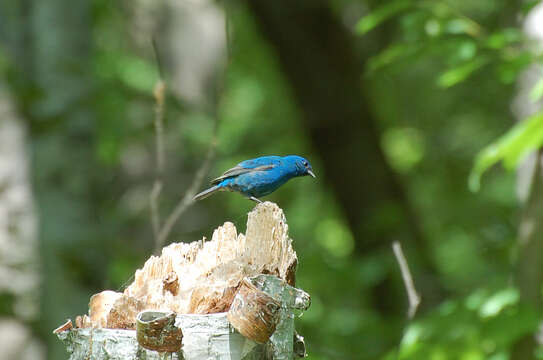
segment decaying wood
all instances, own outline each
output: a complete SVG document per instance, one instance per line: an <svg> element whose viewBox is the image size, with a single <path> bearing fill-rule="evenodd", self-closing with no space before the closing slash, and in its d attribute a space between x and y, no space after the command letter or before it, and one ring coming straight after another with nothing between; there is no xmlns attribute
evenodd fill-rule
<svg viewBox="0 0 543 360"><path fill-rule="evenodd" d="M181 349L168 347L172 359L226 359L230 360L273 359L292 359L294 355L294 309L306 310L310 302L309 295L289 285L294 285L297 258L288 235L288 227L282 210L273 203L267 202L257 205L248 216L246 235L239 234L233 224L228 222L214 231L211 241L199 241L191 243L175 243L163 248L161 256L152 256L141 269L136 271L134 282L122 293L107 291L92 296L89 306L89 315L78 316L75 322L76 328L56 334L65 343L71 359L158 359L155 352L144 349L138 344L135 330L138 316L140 320L149 320L142 315L154 310L175 313L175 326L171 323L174 318L172 313L167 324L173 338L181 339ZM267 308L256 313L261 315L267 312L269 316L248 316L239 305L226 316L235 298L239 298L256 306L261 305ZM237 324L241 321L249 322L248 327L263 330L255 337L243 331ZM157 337L149 340L152 345L165 334L152 328L149 337ZM253 295L247 296L247 288L253 291ZM263 301L255 301L255 296Z"/></svg>
<svg viewBox="0 0 543 360"><path fill-rule="evenodd" d="M179 314L195 313L204 314L228 311L234 296L242 279L264 273L275 275L293 285L297 258L292 246L292 241L288 236L288 227L282 210L275 204L267 202L257 206L248 216L247 230L246 235L239 234L233 224L228 222L214 231L211 241L187 243L174 243L164 248L160 257L152 256L141 269L136 271L134 282L122 293L105 291L92 297L89 312L91 325L95 327L135 329L135 316L142 310L169 310Z"/></svg>
<svg viewBox="0 0 543 360"><path fill-rule="evenodd" d="M280 302L256 287L248 280L244 278L227 314L228 319L234 328L246 337L258 343L263 344L267 342L275 330L279 319L279 310L281 306Z"/></svg>
<svg viewBox="0 0 543 360"><path fill-rule="evenodd" d="M73 328L73 325L71 320L69 318L65 323L61 325L54 330L53 331L54 334L57 334L62 332L67 331Z"/></svg>
<svg viewBox="0 0 543 360"><path fill-rule="evenodd" d="M305 349L302 338L294 334L294 310L306 310L310 303L309 295L303 291L290 286L277 277L269 275L260 275L250 279L254 285L282 303L279 312L279 321L275 331L267 344L261 345L243 336L234 329L228 320L227 313L220 313L203 315L197 314L178 314L174 325L183 331L182 347L180 351L169 355L171 359L198 360L204 359L225 360L260 360L264 359L291 360L295 356L303 356L306 352L297 349ZM144 349L138 344L136 331L130 330L89 328L78 328L56 334L65 344L71 360L104 360L139 359L154 360L162 359L158 352ZM294 341L296 337L296 351L294 353Z"/></svg>
<svg viewBox="0 0 543 360"><path fill-rule="evenodd" d="M175 313L171 312L143 311L137 316L137 328L136 332L138 344L145 348L161 352L176 352L181 349L183 336L181 328L180 328L175 325L176 317Z"/></svg>

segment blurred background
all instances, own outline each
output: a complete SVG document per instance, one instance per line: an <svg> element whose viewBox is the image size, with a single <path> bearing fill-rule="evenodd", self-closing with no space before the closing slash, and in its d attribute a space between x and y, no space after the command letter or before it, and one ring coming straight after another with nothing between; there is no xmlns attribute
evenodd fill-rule
<svg viewBox="0 0 543 360"><path fill-rule="evenodd" d="M543 6L537 1L477 0L333 0L245 0L146 0L124 1L1 0L0 5L0 341L3 359L67 359L67 354L51 331L66 320L87 312L89 296L104 289L123 291L133 274L156 249L150 209L151 189L162 186L156 202L161 225L188 192L204 189L208 181L240 161L262 155L298 154L309 158L318 177L293 180L266 198L283 207L299 259L297 286L312 294L312 307L297 320L298 332L305 337L310 359L429 359L494 360L543 358L538 336L543 278L543 177L540 169L543 134L542 95ZM236 194L222 193L186 207L164 242L188 242L210 237L214 228L230 220L244 233L247 213L255 204ZM398 265L391 249L392 241L401 242L422 302L414 319L407 318L408 302ZM164 162L156 158L155 122L162 114ZM153 90L163 78L166 90L158 95L159 106Z"/></svg>

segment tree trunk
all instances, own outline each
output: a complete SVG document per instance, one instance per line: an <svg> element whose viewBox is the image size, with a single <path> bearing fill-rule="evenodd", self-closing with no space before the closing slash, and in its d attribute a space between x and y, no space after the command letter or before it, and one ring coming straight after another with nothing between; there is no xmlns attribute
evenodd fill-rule
<svg viewBox="0 0 543 360"><path fill-rule="evenodd" d="M522 204L523 209L519 225L518 238L518 244L519 248L516 266L516 283L519 289L522 303L532 307L539 313L543 310L541 292L543 281L543 173L542 169L543 155L542 149L531 155L518 170L517 193ZM519 92L514 102L515 114L519 122L542 109L542 101L535 103L531 100L530 94L536 81L540 79L542 74L539 65L533 65L520 76L519 83ZM543 43L543 27L540 20L543 13L543 5L540 4L531 10L524 23L524 32L538 43ZM522 338L514 345L511 360L521 360L535 358L536 338L534 334L528 334Z"/></svg>
<svg viewBox="0 0 543 360"><path fill-rule="evenodd" d="M38 319L40 274L38 256L37 219L35 212L33 193L31 187L27 146L27 133L23 121L17 113L12 99L3 83L0 82L0 273L0 298L4 312L0 318L0 347L6 359L36 360L45 358L43 346L30 329L29 323Z"/></svg>
<svg viewBox="0 0 543 360"><path fill-rule="evenodd" d="M384 157L380 144L380 138L375 119L371 111L371 105L363 87L362 70L366 59L359 59L355 53L350 32L333 13L326 2L317 0L292 2L284 0L273 1L251 0L249 5L265 38L275 47L280 64L293 89L299 104L308 134L324 165L325 180L331 185L347 218L356 240L356 253L361 257L371 251L385 248L387 252L393 239L403 242L422 294L423 304L431 303L441 291L436 283L431 277L435 272L427 247L424 243L416 218L404 192ZM376 306L384 313L405 312L405 305L395 300L398 287L387 281L375 289Z"/></svg>

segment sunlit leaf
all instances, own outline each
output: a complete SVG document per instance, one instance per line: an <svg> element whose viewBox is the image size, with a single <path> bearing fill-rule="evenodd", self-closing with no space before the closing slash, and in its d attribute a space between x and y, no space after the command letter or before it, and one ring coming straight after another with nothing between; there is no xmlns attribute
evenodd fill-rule
<svg viewBox="0 0 543 360"><path fill-rule="evenodd" d="M426 23L424 27L425 30L428 35L433 37L439 35L441 31L441 26L440 22L435 19L431 19L426 22Z"/></svg>
<svg viewBox="0 0 543 360"><path fill-rule="evenodd" d="M458 45L457 54L456 54L458 58L464 60L464 61L471 60L476 55L477 51L477 43L471 40L467 40L462 42Z"/></svg>
<svg viewBox="0 0 543 360"><path fill-rule="evenodd" d="M504 166L508 169L514 168L527 154L540 146L543 142L543 112L530 117L514 126L505 134L482 150L476 157L474 166L469 177L469 186L472 191L477 191L480 187L480 178L484 172L499 161L503 161Z"/></svg>
<svg viewBox="0 0 543 360"><path fill-rule="evenodd" d="M517 289L513 288L506 288L496 293L486 300L482 305L479 310L479 315L484 318L496 316L498 314L505 308L509 306L513 305L517 303L519 299L519 293Z"/></svg>
<svg viewBox="0 0 543 360"><path fill-rule="evenodd" d="M537 102L543 95L543 77L541 77L538 81L533 87L530 92L530 98L532 102Z"/></svg>
<svg viewBox="0 0 543 360"><path fill-rule="evenodd" d="M482 351L476 348L471 348L473 349L468 349L461 354L459 358L461 360L481 360L485 359L484 353L480 352Z"/></svg>
<svg viewBox="0 0 543 360"><path fill-rule="evenodd" d="M459 66L448 70L438 77L437 83L441 87L446 88L451 87L465 80L474 72L488 62L487 58L482 57L478 57L473 60L463 64Z"/></svg>
<svg viewBox="0 0 543 360"><path fill-rule="evenodd" d="M382 6L372 11L367 15L360 19L356 25L355 28L356 33L362 35L368 32L386 20L406 9L411 6L411 1L405 0L398 0L389 2Z"/></svg>
<svg viewBox="0 0 543 360"><path fill-rule="evenodd" d="M401 341L401 347L404 348L408 348L417 343L423 337L424 329L420 324L414 323L409 326L405 332L403 337Z"/></svg>

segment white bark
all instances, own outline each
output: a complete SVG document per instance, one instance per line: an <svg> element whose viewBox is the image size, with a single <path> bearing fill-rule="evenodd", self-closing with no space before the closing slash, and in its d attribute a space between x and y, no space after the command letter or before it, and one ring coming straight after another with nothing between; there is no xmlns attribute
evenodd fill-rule
<svg viewBox="0 0 543 360"><path fill-rule="evenodd" d="M9 310L14 316L0 316L0 359L38 360L44 358L43 345L33 336L29 326L24 322L35 320L39 307L38 299L39 273L37 265L37 224L30 181L26 133L25 128L6 89L0 84L0 294L13 298L12 306Z"/></svg>
<svg viewBox="0 0 543 360"><path fill-rule="evenodd" d="M26 149L26 133L22 122L18 117L11 102L6 90L0 87L0 250L0 293L7 293L15 297L15 301L13 311L17 316L26 319L35 319L38 309L38 296L37 241L36 231L37 225L28 170L28 157Z"/></svg>
<svg viewBox="0 0 543 360"><path fill-rule="evenodd" d="M253 280L260 289L271 295L282 302L280 321L275 332L268 343L264 345L259 345L244 337L232 328L226 317L226 313L209 314L205 315L191 314L182 314L177 316L175 324L183 330L183 345L181 351L177 353L162 354L141 348L137 343L135 330L103 329L95 329L89 328L68 330L57 335L64 342L70 355L70 360L100 360L143 359L148 360L165 359L201 360L206 359L223 360L292 359L295 355L293 351L294 325L294 311L307 309L309 305L309 295L301 290L291 287L276 277L268 275L260 275Z"/></svg>

